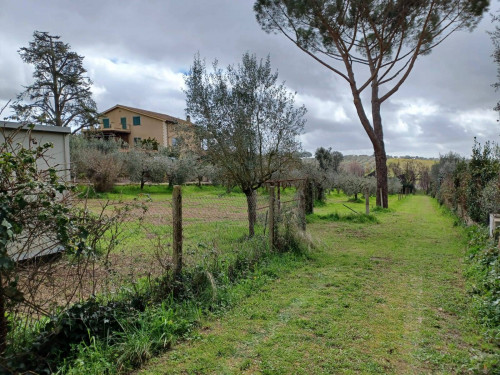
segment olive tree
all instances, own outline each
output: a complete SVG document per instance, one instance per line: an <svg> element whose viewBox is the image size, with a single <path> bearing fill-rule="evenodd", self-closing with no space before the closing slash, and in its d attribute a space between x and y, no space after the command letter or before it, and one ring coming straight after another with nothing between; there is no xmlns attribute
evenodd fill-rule
<svg viewBox="0 0 500 375"><path fill-rule="evenodd" d="M258 60L256 56L245 52L238 66L230 65L224 70L219 68L217 61L213 62L213 70L208 72L204 62L197 55L189 72L185 77L187 102L186 111L196 125L196 133L210 163L223 170L225 176L241 187L247 198L249 226L249 235L253 237L256 218L256 203L255 190L264 184L275 172L283 170L295 159L301 146L296 137L303 131L305 107L294 107L294 94L290 93L283 83L278 83L278 73L272 71L269 57L264 60Z"/></svg>
<svg viewBox="0 0 500 375"><path fill-rule="evenodd" d="M72 162L71 171L73 177L88 179L93 185L94 189L98 192L103 192L110 191L113 187L118 177L122 172L124 168L124 159L122 153L118 151L123 147L123 143L116 141L110 141L100 138L87 137L80 135L72 135L70 139L70 153Z"/></svg>
<svg viewBox="0 0 500 375"><path fill-rule="evenodd" d="M339 173L336 182L336 186L342 190L346 195L350 196L354 196L354 200L357 201L358 199L358 194L362 193L367 192L371 195L376 194L376 182L375 178L371 177L365 177L350 173L342 172L344 173Z"/></svg>
<svg viewBox="0 0 500 375"><path fill-rule="evenodd" d="M381 112L382 104L398 91L408 78L419 57L428 54L451 34L457 30L474 28L489 4L487 0L305 0L256 0L254 7L259 24L267 32L281 33L296 46L322 65L342 78L350 88L355 108L360 121L373 146L376 162L377 189L383 193L377 195L377 205L388 207L387 157L385 147ZM367 90L370 103L369 107L363 101L363 95Z"/></svg>

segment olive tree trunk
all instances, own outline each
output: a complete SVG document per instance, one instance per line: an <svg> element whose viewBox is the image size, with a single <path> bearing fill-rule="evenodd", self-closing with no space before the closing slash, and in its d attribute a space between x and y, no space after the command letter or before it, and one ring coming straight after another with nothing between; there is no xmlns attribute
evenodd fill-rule
<svg viewBox="0 0 500 375"><path fill-rule="evenodd" d="M256 211L256 194L255 190L246 190L245 193L247 201L248 216L249 232L249 237L253 237L255 233Z"/></svg>

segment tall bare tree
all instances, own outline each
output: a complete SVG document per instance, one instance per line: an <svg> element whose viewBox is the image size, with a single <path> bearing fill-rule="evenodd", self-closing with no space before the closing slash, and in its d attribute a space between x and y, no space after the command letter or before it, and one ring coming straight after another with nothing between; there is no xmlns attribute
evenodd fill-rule
<svg viewBox="0 0 500 375"><path fill-rule="evenodd" d="M258 60L255 55L245 53L240 64L236 66L229 65L226 70L221 70L215 60L212 72L207 72L204 62L197 56L192 67L185 78L186 85L187 107L186 111L196 125L196 133L210 163L222 170L225 176L241 188L247 197L249 225L249 235L253 237L256 218L256 206L255 191L276 172L285 170L295 158L301 148L297 136L302 132L305 121L303 117L306 111L305 107L294 107L294 95L287 90L283 83L278 84L278 73L272 71L269 57L265 60Z"/></svg>
<svg viewBox="0 0 500 375"><path fill-rule="evenodd" d="M70 45L62 42L59 36L53 36L45 32L35 31L28 47L23 47L18 51L23 62L34 65L33 79L34 83L26 87L24 91L18 95L16 102L12 106L17 119L38 124L66 127L73 126L75 132L84 127L95 125L97 121L97 108L92 96L91 89L92 81L85 75L86 71L83 66L84 57L71 50Z"/></svg>
<svg viewBox="0 0 500 375"><path fill-rule="evenodd" d="M487 0L271 0L256 0L254 7L258 21L263 29L267 32L281 33L299 48L325 67L345 80L350 88L358 117L373 146L376 160L377 188L383 195L377 194L377 205L388 207L387 162L384 140L381 111L382 104L399 90L410 74L419 56L426 55L456 30L474 28L489 4ZM362 93L369 91L371 110L371 119L363 102Z"/></svg>

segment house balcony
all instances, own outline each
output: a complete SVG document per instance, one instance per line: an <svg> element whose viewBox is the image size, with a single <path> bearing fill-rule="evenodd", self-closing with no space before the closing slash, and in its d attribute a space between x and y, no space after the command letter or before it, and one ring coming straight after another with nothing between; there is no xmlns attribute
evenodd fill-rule
<svg viewBox="0 0 500 375"><path fill-rule="evenodd" d="M131 130L129 129L115 128L100 128L94 131L105 133L103 134L130 134L131 132Z"/></svg>

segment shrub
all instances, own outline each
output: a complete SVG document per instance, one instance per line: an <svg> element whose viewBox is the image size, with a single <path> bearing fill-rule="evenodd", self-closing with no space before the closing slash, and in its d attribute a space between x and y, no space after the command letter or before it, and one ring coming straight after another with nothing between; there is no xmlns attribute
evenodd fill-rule
<svg viewBox="0 0 500 375"><path fill-rule="evenodd" d="M467 255L467 263L466 274L469 280L469 289L472 299L473 310L485 329L486 336L492 339L500 337L500 249L497 244L496 239L490 239L486 228L475 225L468 228L468 235L469 239Z"/></svg>
<svg viewBox="0 0 500 375"><path fill-rule="evenodd" d="M122 173L124 156L118 151L126 145L122 141L106 140L99 138L88 138L81 135L73 135L70 139L70 151L72 164L71 167L71 174L73 178L84 178L89 180L94 186L95 192L107 192L111 190L118 176Z"/></svg>

